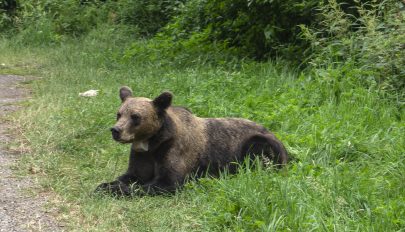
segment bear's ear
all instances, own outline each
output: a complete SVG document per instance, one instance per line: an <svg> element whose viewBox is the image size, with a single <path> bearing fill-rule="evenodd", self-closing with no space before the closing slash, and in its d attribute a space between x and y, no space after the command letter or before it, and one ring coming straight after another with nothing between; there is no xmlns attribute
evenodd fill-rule
<svg viewBox="0 0 405 232"><path fill-rule="evenodd" d="M162 93L157 97L153 100L153 103L158 109L163 110L167 109L171 104L173 96L174 95L170 92L166 91Z"/></svg>
<svg viewBox="0 0 405 232"><path fill-rule="evenodd" d="M129 87L125 86L124 86L120 88L119 95L123 103L126 100L127 98L132 96L132 91Z"/></svg>

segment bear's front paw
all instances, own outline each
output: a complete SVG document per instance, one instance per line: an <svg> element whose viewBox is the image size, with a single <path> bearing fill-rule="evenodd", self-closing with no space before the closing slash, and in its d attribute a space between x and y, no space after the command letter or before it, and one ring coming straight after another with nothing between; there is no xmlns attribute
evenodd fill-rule
<svg viewBox="0 0 405 232"><path fill-rule="evenodd" d="M98 186L95 190L96 193L105 193L110 194L116 196L127 196L131 195L129 186L119 181L112 181L114 182L107 183L103 183Z"/></svg>

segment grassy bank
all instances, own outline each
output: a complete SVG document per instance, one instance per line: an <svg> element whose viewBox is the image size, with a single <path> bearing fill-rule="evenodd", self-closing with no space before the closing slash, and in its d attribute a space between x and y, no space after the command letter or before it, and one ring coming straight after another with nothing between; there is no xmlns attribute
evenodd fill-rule
<svg viewBox="0 0 405 232"><path fill-rule="evenodd" d="M358 82L363 73L354 67L332 68L302 73L282 62L241 62L217 66L197 64L186 67L170 66L167 62L120 59L127 40L114 31L102 33L96 31L78 40L39 47L18 44L6 39L0 41L0 63L7 64L0 72L31 73L42 78L32 83L33 97L27 109L19 115L17 120L32 151L21 163L21 170L35 169L42 178L43 187L61 196L58 205L61 215L69 230L126 231L278 231L334 230L395 231L405 228L405 161L405 135L403 102L392 93L383 92L376 86L365 87ZM126 169L129 147L112 142L108 128L114 123L116 110L120 104L117 91L121 85L131 86L137 96L154 97L165 89L175 93L174 105L188 106L195 114L205 117L243 117L259 122L275 133L286 145L287 149L296 159L284 171L278 172L268 168L245 168L236 176L225 175L219 179L207 179L189 183L185 189L174 196L164 196L120 199L91 195L98 183L112 180ZM78 93L89 89L100 89L100 95L90 99L78 97Z"/></svg>

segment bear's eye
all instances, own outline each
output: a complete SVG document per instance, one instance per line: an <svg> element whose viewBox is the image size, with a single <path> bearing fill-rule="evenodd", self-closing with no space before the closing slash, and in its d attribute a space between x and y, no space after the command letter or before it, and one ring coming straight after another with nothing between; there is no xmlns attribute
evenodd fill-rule
<svg viewBox="0 0 405 232"><path fill-rule="evenodd" d="M141 116L138 114L132 114L131 117L132 121L135 126L139 125L141 121Z"/></svg>
<svg viewBox="0 0 405 232"><path fill-rule="evenodd" d="M117 113L116 118L118 121L121 117L121 114L119 113Z"/></svg>

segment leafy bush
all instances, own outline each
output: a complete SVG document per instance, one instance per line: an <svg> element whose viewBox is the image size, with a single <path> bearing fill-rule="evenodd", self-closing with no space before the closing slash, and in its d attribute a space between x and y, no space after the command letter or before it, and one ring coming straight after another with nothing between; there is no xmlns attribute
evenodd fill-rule
<svg viewBox="0 0 405 232"><path fill-rule="evenodd" d="M376 85L385 89L405 89L404 52L405 31L404 22L404 11L400 11L401 3L395 0L380 1L372 0L351 0L343 4L343 0L307 1L299 2L291 0L284 1L278 0L179 0L175 1L159 0L128 0L118 1L110 0L24 1L18 2L7 0L0 3L0 31L15 24L22 42L38 44L63 41L68 36L77 37L87 33L97 27L126 27L129 34L134 34L140 37L149 37L147 41L135 41L124 53L124 60L138 59L185 65L193 63L226 63L244 58L261 60L278 57L320 70L342 66L355 67L359 73L364 73L358 76L366 86Z"/></svg>
<svg viewBox="0 0 405 232"><path fill-rule="evenodd" d="M4 30L12 26L13 24L17 6L17 2L14 0L2 0L4 1L0 1L0 31Z"/></svg>
<svg viewBox="0 0 405 232"><path fill-rule="evenodd" d="M71 0L67 1L23 1L19 2L14 20L17 37L19 42L35 44L45 44L59 42L63 41L63 38L68 36L77 37L91 30L102 22L107 22L107 7L100 2L92 2L92 3Z"/></svg>
<svg viewBox="0 0 405 232"><path fill-rule="evenodd" d="M320 15L322 19L316 26L310 27L302 25L302 35L311 45L308 60L309 65L316 69L323 70L330 66L334 67L347 66L355 67L364 73L358 78L363 78L362 83L368 85L377 84L384 89L395 89L400 90L405 88L405 51L404 47L405 37L405 12L400 10L401 5L396 1L392 0L380 2L375 1L365 4L356 7L357 16L343 11L340 4L334 0L330 0L320 7Z"/></svg>
<svg viewBox="0 0 405 232"><path fill-rule="evenodd" d="M271 57L282 57L291 61L301 62L309 54L305 52L311 43L306 39L301 37L301 30L299 25L309 26L322 24L318 21L323 20L322 15L317 14L318 7L322 5L322 1L305 1L305 2L273 0L246 1L242 0L188 0L178 4L176 9L173 13L169 22L161 29L156 28L157 34L149 46L155 49L163 51L164 57L172 55L175 59L187 52L192 57L199 57L209 54L215 54L220 56L224 53L233 55L261 60ZM344 14L360 15L358 6L364 1L349 1L341 6ZM136 52L138 48L130 47L128 54L140 55Z"/></svg>
<svg viewBox="0 0 405 232"><path fill-rule="evenodd" d="M110 5L114 5L115 9L111 14L121 23L132 25L136 26L139 30L142 35L150 36L155 34L159 29L166 25L173 15L177 12L178 6L186 0L166 1L168 0L122 0L124 1L112 2L111 1Z"/></svg>
<svg viewBox="0 0 405 232"><path fill-rule="evenodd" d="M100 22L105 20L105 10L102 3L98 2L81 2L72 0L70 1L62 1L64 2L50 1L44 2L44 9L51 18L50 20L53 22L54 27L57 34L66 34L76 36L82 35L82 34L87 32L94 27Z"/></svg>
<svg viewBox="0 0 405 232"><path fill-rule="evenodd" d="M252 1L236 0L215 0L211 1L203 0L189 0L179 8L179 12L162 31L158 38L165 38L173 42L200 39L199 43L219 44L223 47L237 50L238 56L245 56L260 59L280 54L292 54L292 51L299 51L302 47L297 36L299 32L298 24L308 24L313 20L312 16L318 1L307 1L303 3L298 3L292 0L285 1L277 0Z"/></svg>
<svg viewBox="0 0 405 232"><path fill-rule="evenodd" d="M118 25L116 24L130 25L134 28L131 32L135 30L142 36L149 36L154 34L170 20L172 14L176 11L176 7L182 1L170 1L162 0L146 1L126 0L122 1L104 0L86 0L48 1L44 0L36 1L22 1L17 5L16 1L9 0L1 3L0 13L2 17L0 23L0 30L5 31L4 25L14 23L19 31L26 31L25 35L36 31L49 32L51 43L56 38L63 36L69 36L78 37L101 25L109 24ZM14 2L14 11L4 11L8 6L8 2ZM32 41L29 35L26 39ZM12 18L12 12L14 12L14 18ZM42 42L50 42L46 40Z"/></svg>

